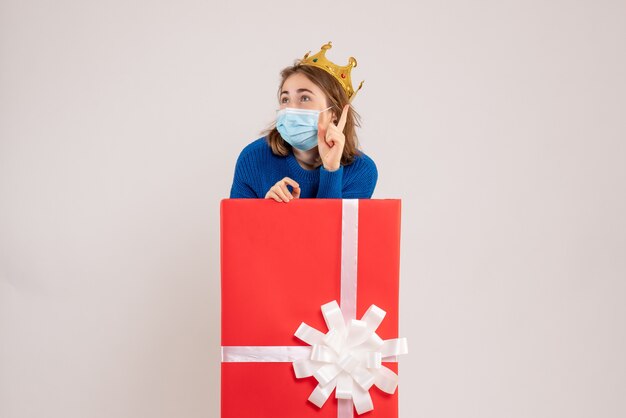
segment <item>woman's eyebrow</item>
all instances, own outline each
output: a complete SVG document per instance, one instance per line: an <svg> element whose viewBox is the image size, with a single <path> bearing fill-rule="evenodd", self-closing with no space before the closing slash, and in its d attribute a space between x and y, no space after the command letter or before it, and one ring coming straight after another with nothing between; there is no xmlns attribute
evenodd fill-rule
<svg viewBox="0 0 626 418"><path fill-rule="evenodd" d="M308 89L304 88L301 88L296 90L297 93L308 92L313 95L316 95L313 92ZM289 94L287 90L281 92L281 96L283 94Z"/></svg>

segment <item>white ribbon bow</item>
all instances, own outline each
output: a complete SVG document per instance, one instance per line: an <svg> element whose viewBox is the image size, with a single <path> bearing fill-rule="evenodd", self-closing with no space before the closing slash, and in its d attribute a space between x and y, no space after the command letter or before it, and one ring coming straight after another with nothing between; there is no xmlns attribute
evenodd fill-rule
<svg viewBox="0 0 626 418"><path fill-rule="evenodd" d="M333 301L321 306L324 318L329 331L325 334L304 323L300 325L294 335L312 347L310 357L294 361L293 366L297 378L314 377L319 383L307 400L321 408L334 390L336 399L352 399L358 415L374 409L369 390L374 384L385 393L394 394L398 383L398 375L383 365L381 361L393 361L395 356L408 353L407 338L383 340L375 333L387 312L372 304L361 320L351 319L347 326L338 303Z"/></svg>

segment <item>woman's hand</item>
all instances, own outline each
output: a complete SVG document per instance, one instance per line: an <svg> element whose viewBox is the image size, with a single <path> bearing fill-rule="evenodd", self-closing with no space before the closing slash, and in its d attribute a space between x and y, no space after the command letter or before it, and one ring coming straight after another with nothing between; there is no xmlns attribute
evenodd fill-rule
<svg viewBox="0 0 626 418"><path fill-rule="evenodd" d="M285 177L277 182L274 186L272 186L265 196L266 199L273 199L278 202L283 202L287 203L291 200L295 198L299 198L300 192L299 184L289 177ZM293 188L293 194L288 190L287 185L291 185Z"/></svg>
<svg viewBox="0 0 626 418"><path fill-rule="evenodd" d="M343 132L347 119L350 103L344 106L340 119L337 124L332 123L332 114L324 112L325 117L320 117L318 121L318 149L324 168L329 171L334 171L339 169L345 143L345 136Z"/></svg>

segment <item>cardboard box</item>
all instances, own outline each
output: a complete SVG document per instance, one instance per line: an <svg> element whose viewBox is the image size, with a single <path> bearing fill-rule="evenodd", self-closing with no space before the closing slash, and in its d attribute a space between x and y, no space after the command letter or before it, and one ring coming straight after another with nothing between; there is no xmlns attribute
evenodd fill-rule
<svg viewBox="0 0 626 418"><path fill-rule="evenodd" d="M356 288L352 297L355 309L351 317L361 318L373 303L387 313L376 332L384 340L398 338L398 316L401 201L394 199L376 200L296 199L288 203L280 203L267 199L224 199L221 203L222 345L223 352L228 353L240 347L271 349L276 347L297 352L310 349L309 345L293 335L303 322L325 334L329 330L319 307L335 300L349 310L344 279L342 291L342 271L355 270ZM296 378L291 361L274 361L261 355L252 355L252 360L233 360L223 355L221 371L221 418L337 418L339 409L352 408L352 400L337 400L334 392L321 408L307 400L318 384L314 377ZM374 409L362 416L391 418L398 417L398 391L391 395L373 386L369 389ZM354 255L346 245L350 235L354 241ZM383 362L385 366L397 373L397 363Z"/></svg>

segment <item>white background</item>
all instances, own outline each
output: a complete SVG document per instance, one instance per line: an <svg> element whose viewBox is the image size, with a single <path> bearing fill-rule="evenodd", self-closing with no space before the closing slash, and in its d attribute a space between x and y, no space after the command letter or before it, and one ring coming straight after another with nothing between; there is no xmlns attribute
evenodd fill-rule
<svg viewBox="0 0 626 418"><path fill-rule="evenodd" d="M340 64L355 55L354 82L366 81L354 104L364 118L360 136L364 150L376 161L380 175L374 198L402 198L401 335L410 339L411 354L401 361L400 405L402 418L626 417L626 26L626 4L622 1L473 0L398 2L329 1L235 2L186 1L0 0L0 418L217 417L219 413L219 201L228 196L237 154L273 119L280 69L331 39L334 45L327 57Z"/></svg>

